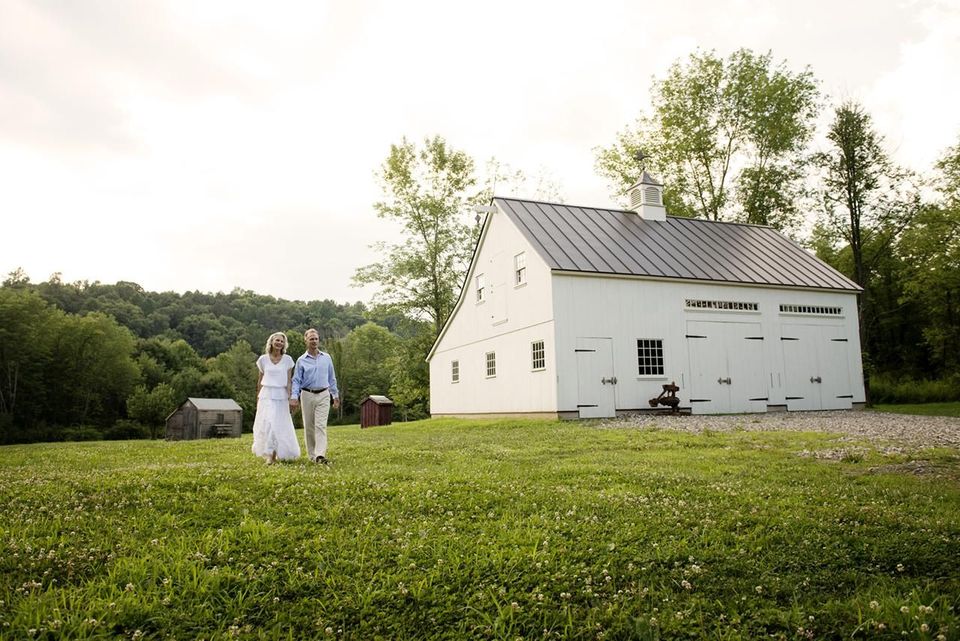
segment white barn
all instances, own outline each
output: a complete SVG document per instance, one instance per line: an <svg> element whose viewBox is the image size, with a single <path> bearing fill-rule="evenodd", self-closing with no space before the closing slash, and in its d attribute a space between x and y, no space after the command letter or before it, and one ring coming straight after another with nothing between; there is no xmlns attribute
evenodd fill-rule
<svg viewBox="0 0 960 641"><path fill-rule="evenodd" d="M647 409L666 383L677 383L682 406L698 414L853 408L865 404L857 313L857 285L770 227L667 216L662 203L662 186L645 173L630 193L632 210L608 210L497 197L485 219L459 301L428 356L432 416L546 416L566 418L606 417Z"/></svg>

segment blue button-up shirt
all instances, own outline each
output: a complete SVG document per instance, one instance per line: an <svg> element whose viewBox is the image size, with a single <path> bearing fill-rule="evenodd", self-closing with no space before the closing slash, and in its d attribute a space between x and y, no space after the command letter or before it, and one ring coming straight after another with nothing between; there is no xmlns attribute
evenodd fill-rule
<svg viewBox="0 0 960 641"><path fill-rule="evenodd" d="M332 359L327 353L320 351L315 357L306 352L298 358L295 367L292 381L291 400L298 400L302 389L318 389L327 388L332 398L339 398L339 394Z"/></svg>

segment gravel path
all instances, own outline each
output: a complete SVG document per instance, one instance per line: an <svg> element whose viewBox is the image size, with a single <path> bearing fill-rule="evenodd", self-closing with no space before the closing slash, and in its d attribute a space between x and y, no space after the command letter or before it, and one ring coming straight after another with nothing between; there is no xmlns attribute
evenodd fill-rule
<svg viewBox="0 0 960 641"><path fill-rule="evenodd" d="M742 430L751 431L799 431L837 433L845 435L842 440L870 440L880 444L895 444L911 448L944 447L960 448L960 418L895 414L865 410L861 411L821 411L709 416L704 415L682 416L660 415L641 415L625 417L602 422L600 426L606 428L659 428L697 433L707 430L721 432Z"/></svg>

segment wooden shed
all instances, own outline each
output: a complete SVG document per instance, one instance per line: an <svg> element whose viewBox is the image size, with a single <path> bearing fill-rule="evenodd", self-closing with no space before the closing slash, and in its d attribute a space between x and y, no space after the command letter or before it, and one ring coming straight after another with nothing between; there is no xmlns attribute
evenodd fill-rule
<svg viewBox="0 0 960 641"><path fill-rule="evenodd" d="M219 437L240 437L242 430L242 408L232 399L188 398L166 418L166 439L171 440L188 440Z"/></svg>
<svg viewBox="0 0 960 641"><path fill-rule="evenodd" d="M392 421L393 405L393 401L386 396L370 395L361 403L361 428L376 426L389 425Z"/></svg>

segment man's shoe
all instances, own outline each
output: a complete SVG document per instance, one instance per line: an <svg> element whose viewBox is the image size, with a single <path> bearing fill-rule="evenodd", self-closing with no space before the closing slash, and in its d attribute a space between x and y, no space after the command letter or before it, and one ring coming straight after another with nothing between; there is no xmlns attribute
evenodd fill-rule
<svg viewBox="0 0 960 641"><path fill-rule="evenodd" d="M316 463L319 464L325 465L329 465L329 462L324 456L318 455L315 460Z"/></svg>

